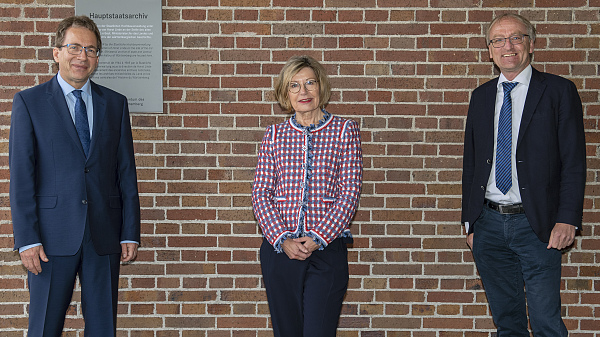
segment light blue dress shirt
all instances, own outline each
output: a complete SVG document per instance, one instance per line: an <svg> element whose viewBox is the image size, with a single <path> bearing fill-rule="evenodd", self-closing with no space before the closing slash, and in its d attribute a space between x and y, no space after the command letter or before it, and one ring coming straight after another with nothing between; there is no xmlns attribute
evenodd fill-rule
<svg viewBox="0 0 600 337"><path fill-rule="evenodd" d="M74 124L75 122L75 106L76 98L72 92L77 89L73 87L68 83L61 77L59 71L59 75L57 76L58 82L62 90L69 109L70 114ZM80 90L82 90L82 98L85 104L87 113L90 133L90 140L92 139L93 129L93 117L94 115L90 81L88 80Z"/></svg>

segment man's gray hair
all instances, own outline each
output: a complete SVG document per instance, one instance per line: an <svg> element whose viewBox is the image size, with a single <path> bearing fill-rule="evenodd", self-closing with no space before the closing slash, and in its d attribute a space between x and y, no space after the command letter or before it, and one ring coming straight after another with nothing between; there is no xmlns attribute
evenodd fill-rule
<svg viewBox="0 0 600 337"><path fill-rule="evenodd" d="M504 19L511 18L519 21L525 25L527 32L527 34L532 42L535 42L536 36L536 32L535 28L531 23L531 22L524 17L520 15L511 13L505 13L493 19L488 25L485 33L486 45L490 43L490 38L489 34L492 27L499 21Z"/></svg>

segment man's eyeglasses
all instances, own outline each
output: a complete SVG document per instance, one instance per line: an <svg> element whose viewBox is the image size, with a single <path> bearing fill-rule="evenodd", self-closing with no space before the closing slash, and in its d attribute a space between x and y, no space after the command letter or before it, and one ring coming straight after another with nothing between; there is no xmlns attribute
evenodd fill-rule
<svg viewBox="0 0 600 337"><path fill-rule="evenodd" d="M526 34L523 34L519 35L511 36L507 38L498 38L490 40L489 43L490 44L495 48L501 48L501 47L505 46L506 40L507 42L508 40L511 45L515 45L522 44L524 41L525 37L529 37L530 36Z"/></svg>
<svg viewBox="0 0 600 337"><path fill-rule="evenodd" d="M316 90L318 85L318 81L313 79L309 79L304 83L304 87L306 91L312 91ZM302 85L301 83L295 82L290 82L288 89L290 93L292 93L296 94L296 93L300 92Z"/></svg>
<svg viewBox="0 0 600 337"><path fill-rule="evenodd" d="M58 47L61 48L66 47L68 53L74 55L80 55L83 49L84 51L85 49L86 56L90 58L93 58L98 57L100 51L98 48L94 47L84 47L78 44L68 44Z"/></svg>

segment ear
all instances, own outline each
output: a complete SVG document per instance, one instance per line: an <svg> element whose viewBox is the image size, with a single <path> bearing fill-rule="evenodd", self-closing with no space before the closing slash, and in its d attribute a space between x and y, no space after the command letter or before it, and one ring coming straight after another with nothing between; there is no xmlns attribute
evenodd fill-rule
<svg viewBox="0 0 600 337"><path fill-rule="evenodd" d="M493 49L492 49L493 47L491 43L489 44L488 45L488 51L490 60L493 60L493 52L492 54Z"/></svg>
<svg viewBox="0 0 600 337"><path fill-rule="evenodd" d="M53 48L53 57L56 63L57 62L58 64L59 60L58 55L60 51L59 48L55 48L57 47Z"/></svg>
<svg viewBox="0 0 600 337"><path fill-rule="evenodd" d="M529 37L530 43L530 48L529 52L530 54L533 53L534 49L534 41L532 41Z"/></svg>

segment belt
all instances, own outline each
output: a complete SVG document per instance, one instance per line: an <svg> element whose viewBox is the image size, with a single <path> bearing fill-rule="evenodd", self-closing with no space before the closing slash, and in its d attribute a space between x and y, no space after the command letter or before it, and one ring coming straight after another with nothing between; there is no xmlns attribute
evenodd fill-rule
<svg viewBox="0 0 600 337"><path fill-rule="evenodd" d="M487 199L484 199L484 205L502 214L520 214L524 213L523 203L513 204L507 204L507 205L494 202Z"/></svg>

